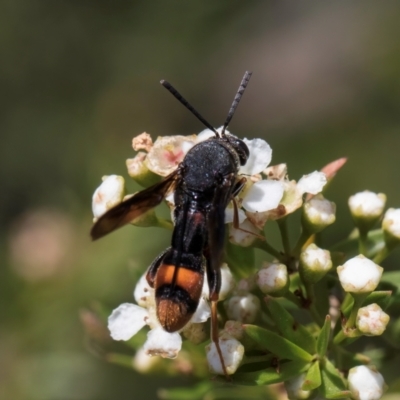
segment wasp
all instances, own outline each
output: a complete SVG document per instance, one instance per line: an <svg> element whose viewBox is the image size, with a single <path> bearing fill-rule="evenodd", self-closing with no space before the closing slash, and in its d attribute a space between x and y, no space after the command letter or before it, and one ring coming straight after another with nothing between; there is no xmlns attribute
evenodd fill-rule
<svg viewBox="0 0 400 400"><path fill-rule="evenodd" d="M149 284L155 291L157 317L162 327L169 332L179 331L188 323L197 309L203 288L205 270L209 289L209 299L211 303L211 339L215 344L225 375L227 374L218 339L217 312L217 305L221 283L220 266L222 262L225 233L225 209L232 200L235 212L234 225L238 226L237 219L237 206L234 199L247 179L238 177L239 168L245 164L249 156L249 149L241 139L225 132L234 114L251 76L251 72L246 71L235 96L227 117L220 133L197 112L170 83L164 80L160 83L208 128L214 132L215 136L197 144L190 149L175 171L160 182L136 194L109 210L96 221L91 231L92 240L96 240L132 221L139 216L160 204L167 194L174 191L174 219L175 223L170 246L157 257L148 269L146 277Z"/></svg>

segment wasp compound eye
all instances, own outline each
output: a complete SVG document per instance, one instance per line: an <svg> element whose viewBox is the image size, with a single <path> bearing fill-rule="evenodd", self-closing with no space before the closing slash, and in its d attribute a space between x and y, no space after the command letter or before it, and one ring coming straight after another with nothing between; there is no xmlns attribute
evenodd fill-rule
<svg viewBox="0 0 400 400"><path fill-rule="evenodd" d="M236 151L239 158L240 164L241 166L245 165L249 157L249 150L247 145L241 139L235 138L229 138L229 141Z"/></svg>

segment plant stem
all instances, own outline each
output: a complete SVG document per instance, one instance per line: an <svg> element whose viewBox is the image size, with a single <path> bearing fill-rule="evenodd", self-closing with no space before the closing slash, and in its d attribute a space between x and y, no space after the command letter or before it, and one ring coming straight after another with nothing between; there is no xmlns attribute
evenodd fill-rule
<svg viewBox="0 0 400 400"><path fill-rule="evenodd" d="M320 315L316 307L315 295L314 288L313 284L309 282L304 280L303 282L306 290L307 298L307 299L309 303L309 310L316 323L321 327L323 326L324 322L324 320Z"/></svg>
<svg viewBox="0 0 400 400"><path fill-rule="evenodd" d="M289 257L291 253L288 231L287 222L287 218L281 218L277 220L277 221L281 236L283 246L284 250L286 256Z"/></svg>
<svg viewBox="0 0 400 400"><path fill-rule="evenodd" d="M374 262L379 265L388 255L390 252L390 251L387 246L384 246L375 256L373 259Z"/></svg>
<svg viewBox="0 0 400 400"><path fill-rule="evenodd" d="M263 250L268 253L272 255L278 259L279 261L283 261L284 258L281 253L272 246L269 244L264 240L256 240L253 246L256 248Z"/></svg>
<svg viewBox="0 0 400 400"><path fill-rule="evenodd" d="M367 230L359 229L359 253L367 257L368 248L367 244L368 232Z"/></svg>
<svg viewBox="0 0 400 400"><path fill-rule="evenodd" d="M296 259L300 255L302 248L312 235L312 234L303 228L303 229L299 238L292 252L292 254Z"/></svg>

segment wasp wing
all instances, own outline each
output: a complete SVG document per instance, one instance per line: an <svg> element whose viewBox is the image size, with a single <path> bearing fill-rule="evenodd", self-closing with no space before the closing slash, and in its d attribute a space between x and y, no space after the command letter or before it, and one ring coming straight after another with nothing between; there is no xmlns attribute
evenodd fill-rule
<svg viewBox="0 0 400 400"><path fill-rule="evenodd" d="M232 184L228 180L224 185L217 186L207 220L208 241L208 258L206 255L207 263L207 277L209 282L210 296L210 300L217 300L219 290L221 285L220 268L222 262L223 256L225 236L225 209L231 195Z"/></svg>
<svg viewBox="0 0 400 400"><path fill-rule="evenodd" d="M177 183L179 179L178 169L168 176L162 181L144 190L137 193L109 210L96 221L91 230L91 236L94 241L129 223L144 213L160 204L167 194Z"/></svg>

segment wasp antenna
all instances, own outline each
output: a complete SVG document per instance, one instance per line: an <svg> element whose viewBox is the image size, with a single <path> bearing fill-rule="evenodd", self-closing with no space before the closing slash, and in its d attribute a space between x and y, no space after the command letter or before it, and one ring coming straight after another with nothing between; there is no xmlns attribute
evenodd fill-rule
<svg viewBox="0 0 400 400"><path fill-rule="evenodd" d="M229 124L234 114L243 94L247 86L252 74L252 72L248 71L246 71L243 77L237 92L235 96L227 117L222 129L221 136L225 136L225 131Z"/></svg>
<svg viewBox="0 0 400 400"><path fill-rule="evenodd" d="M211 130L215 133L217 137L220 137L220 135L212 125L202 117L199 113L169 82L162 80L159 82L179 101L201 121L207 128Z"/></svg>

